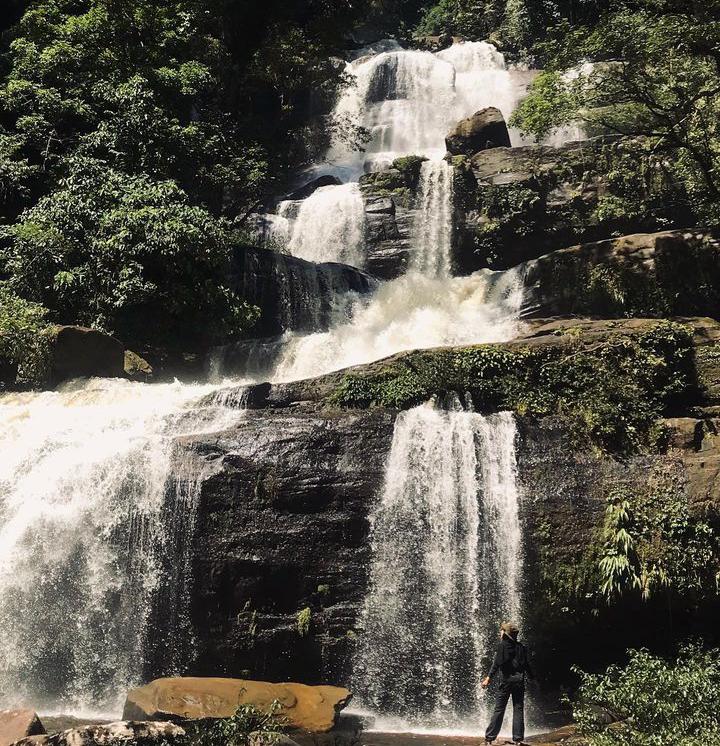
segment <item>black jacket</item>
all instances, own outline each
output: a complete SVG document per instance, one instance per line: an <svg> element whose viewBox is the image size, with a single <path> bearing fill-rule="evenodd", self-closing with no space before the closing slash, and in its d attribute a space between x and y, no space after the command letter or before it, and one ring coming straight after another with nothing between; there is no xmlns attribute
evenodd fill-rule
<svg viewBox="0 0 720 746"><path fill-rule="evenodd" d="M525 645L504 634L497 646L493 662L489 674L491 680L499 670L503 680L527 675L530 679L535 679Z"/></svg>

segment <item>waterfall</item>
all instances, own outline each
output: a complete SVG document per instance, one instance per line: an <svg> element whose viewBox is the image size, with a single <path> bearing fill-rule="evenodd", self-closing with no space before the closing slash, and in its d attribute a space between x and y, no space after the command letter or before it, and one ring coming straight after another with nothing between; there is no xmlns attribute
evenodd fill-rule
<svg viewBox="0 0 720 746"><path fill-rule="evenodd" d="M275 222L275 229L271 231L272 239L294 256L314 262L338 262L358 267L364 264L363 246L364 234L364 205L357 182L335 186L320 187L309 197L299 202L285 202L280 204L278 215L280 220Z"/></svg>
<svg viewBox="0 0 720 746"><path fill-rule="evenodd" d="M523 295L520 275L512 272L498 273L482 271L467 277L450 278L429 276L413 271L395 280L381 284L372 296L356 297L344 312L346 317L324 332L308 335L288 334L276 356L272 379L278 381L297 380L380 359L404 350L444 346L506 341L517 334L519 310Z"/></svg>
<svg viewBox="0 0 720 746"><path fill-rule="evenodd" d="M233 402L201 399L218 387L94 380L70 384L59 391L0 395L0 700L6 707L22 701L49 709L115 711L127 688L148 677L183 669L193 651L187 612L194 515L201 483L216 468L212 459L179 451L178 436L224 429L242 416ZM337 143L314 172L337 173L346 184L319 188L305 200L280 203L278 214L258 217L271 245L295 257L261 251L236 257L236 289L274 309L263 333L273 338L222 351L259 376L284 381L314 376L411 349L509 340L516 332L522 289L517 274L480 272L468 277L452 277L453 171L443 160L445 134L458 120L487 105L497 105L507 116L521 93L501 54L487 43L458 44L438 54L402 50L392 43L347 64L354 81L338 102L336 116L352 116L372 134L366 153L358 154ZM517 523L512 418L420 407L398 417L384 493L373 518L373 564L356 669L356 687L368 707L423 723L448 723L481 708L476 684L497 617L517 613ZM373 285L363 274L337 265L306 266L305 260L363 266L364 208L357 179L366 167L381 166L406 153L424 155L413 235L414 253L408 273L365 294Z"/></svg>
<svg viewBox="0 0 720 746"><path fill-rule="evenodd" d="M501 620L519 616L520 531L518 517L518 493L514 446L516 425L509 412L486 417L461 409L457 403L450 412L425 404L398 415L387 465L384 489L371 517L371 563L369 587L360 618L361 633L354 663L353 687L360 699L360 708L376 715L376 727L437 729L469 727L475 732L486 708L480 684L487 670Z"/></svg>
<svg viewBox="0 0 720 746"><path fill-rule="evenodd" d="M428 160L422 164L419 188L419 209L413 233L415 238L415 252L413 256L413 268L425 275L440 277L450 276L453 232L453 168L443 160Z"/></svg>
<svg viewBox="0 0 720 746"><path fill-rule="evenodd" d="M0 583L0 698L5 707L18 702L76 711L117 711L127 688L142 680L149 656L148 636L169 668L178 657L173 648L184 641L160 638L183 626L182 620L168 618L172 609L157 607L158 593L181 615L186 613L188 534L192 527L193 503L202 469L195 468L193 480L179 480L171 491L169 477L176 435L219 429L240 415L218 398L213 406L193 408L192 403L212 388L174 384L149 385L99 379L66 387L62 391L0 395ZM171 566L179 568L170 584L166 570Z"/></svg>
<svg viewBox="0 0 720 746"><path fill-rule="evenodd" d="M503 56L494 46L485 42L463 42L437 53L401 49L396 45L376 54L363 55L347 64L347 74L356 81L341 97L334 114L337 118L355 120L369 131L371 138L364 154L349 152L344 144L338 143L328 153L325 166L318 168L318 172L331 173L344 180L356 178L364 170L381 168L398 156L412 154L423 155L438 161L445 153L445 136L454 124L478 110L490 106L499 108L507 120L526 90L527 77L525 72L508 69ZM511 133L518 142L518 133Z"/></svg>

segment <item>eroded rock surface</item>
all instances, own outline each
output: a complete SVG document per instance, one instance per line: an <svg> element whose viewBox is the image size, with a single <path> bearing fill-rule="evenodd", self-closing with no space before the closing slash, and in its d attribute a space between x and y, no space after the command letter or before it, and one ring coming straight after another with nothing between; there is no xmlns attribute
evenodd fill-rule
<svg viewBox="0 0 720 746"><path fill-rule="evenodd" d="M226 678L175 677L159 679L129 692L124 706L123 717L128 719L161 720L176 718L196 719L231 717L240 705L248 704L269 712L276 701L281 707L277 714L286 719L289 726L312 732L322 733L331 730L339 713L348 703L351 695L347 689L330 686L310 686L294 683L274 683Z"/></svg>
<svg viewBox="0 0 720 746"><path fill-rule="evenodd" d="M130 746L166 746L181 742L185 735L185 730L178 725L168 722L130 722L120 721L112 723L86 726L48 735L40 735L28 737L16 742L17 746L119 746L123 744Z"/></svg>

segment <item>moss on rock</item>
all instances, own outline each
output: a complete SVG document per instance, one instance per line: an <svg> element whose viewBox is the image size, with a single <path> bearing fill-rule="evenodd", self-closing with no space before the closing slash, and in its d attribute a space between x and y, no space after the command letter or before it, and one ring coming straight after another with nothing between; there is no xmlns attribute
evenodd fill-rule
<svg viewBox="0 0 720 746"><path fill-rule="evenodd" d="M381 406L403 408L452 393L469 394L480 411L513 410L521 414L543 416L558 414L566 415L599 446L612 451L638 451L650 447L658 437L657 419L690 393L694 385L692 334L690 328L671 322L657 322L637 334L614 333L599 341L588 343L580 331L576 334L571 329L560 332L557 344L483 345L461 348L420 351L388 361L387 365L373 368L370 372L350 372L343 376L331 397L333 403L350 407Z"/></svg>
<svg viewBox="0 0 720 746"><path fill-rule="evenodd" d="M641 138L597 138L558 147L534 146L494 149L477 154L472 160L477 186L473 199L469 201L463 240L463 259L467 271L483 266L505 268L553 249L582 241L593 241L639 231L657 231L680 224L691 224L693 218L687 197L673 175L671 165L654 153L651 141Z"/></svg>

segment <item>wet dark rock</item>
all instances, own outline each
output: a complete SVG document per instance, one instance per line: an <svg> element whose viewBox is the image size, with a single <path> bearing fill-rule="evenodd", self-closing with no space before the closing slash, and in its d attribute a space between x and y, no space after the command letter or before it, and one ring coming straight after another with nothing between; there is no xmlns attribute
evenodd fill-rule
<svg viewBox="0 0 720 746"><path fill-rule="evenodd" d="M253 330L253 337L272 337L288 330L312 332L327 328L332 314L332 306L338 295L348 292L366 293L374 288L374 281L365 273L350 266L336 263L314 263L295 257L255 247L239 246L234 253L231 274L231 287L250 303L259 307L261 315Z"/></svg>
<svg viewBox="0 0 720 746"><path fill-rule="evenodd" d="M107 334L94 329L77 326L59 326L53 338L50 354L50 377L53 384L74 378L85 377L123 377L125 373L124 366L124 348L121 342Z"/></svg>
<svg viewBox="0 0 720 746"><path fill-rule="evenodd" d="M388 408L338 409L329 398L344 375L343 371L311 380L281 385L262 384L243 391L249 409L236 426L223 432L183 438L177 458L212 456L218 470L201 484L192 553L191 623L196 643L196 656L187 673L348 685L361 605L366 595L370 556L369 517L382 488L396 412ZM559 592L569 574L595 561L589 552L604 515L607 494L619 483L640 487L656 479L668 479L696 511L719 508L720 418L694 417L688 409L667 423L679 433L669 439L667 452L617 457L602 452L578 435L573 423L562 416L518 418L517 460L522 491L520 508L526 567L523 581L527 612L524 631L548 688L569 681L569 662L591 667L603 664L632 645L654 644L659 650L670 641L657 617L666 614L665 599L609 606L587 599L584 590ZM603 320L545 319L529 322L525 337L510 345L562 347L580 336L589 349L620 332L630 335L644 333L658 321L645 319ZM688 319L695 333L696 355L707 352L695 403L709 408L720 401L720 388L713 394L712 381L720 381L720 324L709 319ZM711 638L715 615L710 602L705 617L677 598L672 605L675 623ZM355 369L380 371L392 366L413 365L413 353L405 353ZM586 639L601 640L602 645L581 644ZM638 621L628 628L627 617Z"/></svg>
<svg viewBox="0 0 720 746"><path fill-rule="evenodd" d="M518 268L525 286L522 316L527 318L560 315L580 315L607 318L628 317L707 316L720 319L720 243L713 233L678 231L666 231L652 234L637 234L575 246L549 253Z"/></svg>
<svg viewBox="0 0 720 746"><path fill-rule="evenodd" d="M464 155L471 156L481 151L499 147L510 147L511 144L507 127L503 116L499 109L492 107L488 107L459 122L446 137L446 145L448 152L452 155Z"/></svg>
<svg viewBox="0 0 720 746"><path fill-rule="evenodd" d="M131 722L122 721L106 724L85 726L48 735L33 736L17 741L18 746L110 746L120 746L125 743L129 746L168 746L168 744L182 743L185 736L185 730L177 724L166 722Z"/></svg>
<svg viewBox="0 0 720 746"><path fill-rule="evenodd" d="M468 273L484 267L503 269L555 250L581 243L599 241L621 235L665 230L695 224L687 196L667 172L662 158L655 155L642 138L603 137L567 143L559 147L542 146L500 147L479 152L463 163L461 187L456 190L457 208L457 268L460 273ZM631 188L620 186L610 176L618 171L637 174Z"/></svg>
<svg viewBox="0 0 720 746"><path fill-rule="evenodd" d="M312 195L319 188L327 186L336 186L342 183L336 176L326 174L318 177L307 183L290 193L283 199L294 201L298 201L303 200Z"/></svg>
<svg viewBox="0 0 720 746"><path fill-rule="evenodd" d="M211 447L221 458L222 468L202 485L195 534L191 612L198 654L189 674L250 677L267 680L295 680L311 684L347 684L358 610L364 596L370 549L367 540L369 511L382 485L385 461L393 433L394 413L382 410L363 412L316 412L310 407L292 407L288 410L251 411L231 431L185 440L182 448L198 452ZM299 624L298 615L307 608L310 616L306 632Z"/></svg>

